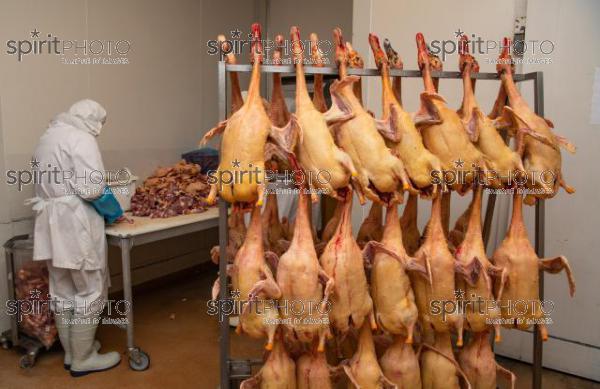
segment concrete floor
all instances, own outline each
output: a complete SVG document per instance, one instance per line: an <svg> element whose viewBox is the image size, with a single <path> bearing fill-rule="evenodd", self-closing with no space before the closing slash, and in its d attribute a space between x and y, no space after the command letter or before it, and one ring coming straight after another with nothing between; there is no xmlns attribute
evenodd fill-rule
<svg viewBox="0 0 600 389"><path fill-rule="evenodd" d="M71 385L87 388L103 388L108 387L133 388L216 388L219 382L218 339L218 328L216 318L207 315L206 302L210 294L210 289L216 273L213 265L209 268L196 269L182 277L171 278L168 283L143 287L137 290L134 297L136 344L150 354L151 360L150 370L142 372L130 371L126 359L115 369L74 379L62 367L62 353L58 349L41 354L33 368L26 370L18 368L19 354L13 350L0 350L0 388L29 388L38 387L63 389ZM600 384L552 371L544 371L543 389L575 388L580 389L600 389ZM262 354L262 342L238 336L232 332L232 352L235 357L256 357ZM125 346L125 333L114 326L102 326L98 334L104 350L123 350ZM528 365L515 361L502 359L501 363L518 375L517 388L530 388L530 369Z"/></svg>

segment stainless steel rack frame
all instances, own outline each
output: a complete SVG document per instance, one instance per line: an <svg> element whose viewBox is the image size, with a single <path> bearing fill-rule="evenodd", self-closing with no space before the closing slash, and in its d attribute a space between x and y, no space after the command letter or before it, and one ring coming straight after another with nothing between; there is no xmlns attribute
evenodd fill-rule
<svg viewBox="0 0 600 389"><path fill-rule="evenodd" d="M46 349L40 340L25 334L19 328L19 318L20 312L9 316L11 328L0 334L0 346L4 349L8 349L16 347L25 351L19 360L19 366L24 369L34 367L39 353ZM23 263L18 263L15 246L17 242L26 240L30 237L27 235L17 235L8 240L3 246L5 251L6 271L8 291L8 299L16 302L16 288L17 274ZM59 339L57 337L54 343Z"/></svg>
<svg viewBox="0 0 600 389"><path fill-rule="evenodd" d="M231 389L232 380L238 380L244 377L251 370L251 366L262 363L260 360L238 360L230 358L230 328L227 316L220 321L220 389ZM219 273L220 291L219 300L224 301L229 298L226 267L227 263L227 257L226 250L228 238L227 224L228 204L224 201L219 199L219 233L220 255ZM232 72L250 73L253 65L245 64L228 64L221 60L218 64L218 102L219 120L226 120L228 111L227 94L227 73ZM534 95L534 110L539 116L544 116L544 109L543 72L532 72L514 75L515 82L533 81ZM538 326L534 325L533 337L532 389L542 389L542 368L543 346ZM544 258L545 220L545 207L544 200L537 200L535 208L535 249L538 256ZM490 229L494 212L496 194L490 193L486 207L484 223L484 240L486 247L490 236ZM260 67L262 73L283 73L291 75L295 74L295 67L291 65L264 65ZM338 75L338 69L331 67L319 67L305 66L303 71L307 75L317 74L330 75ZM420 70L402 70L390 69L390 76L398 76L408 78L422 78ZM379 69L348 69L348 74L366 77L380 76ZM432 72L433 78L448 79L461 79L461 72L444 72ZM477 73L472 76L478 80L499 80L498 73ZM544 273L540 271L539 293L542 300L544 292Z"/></svg>

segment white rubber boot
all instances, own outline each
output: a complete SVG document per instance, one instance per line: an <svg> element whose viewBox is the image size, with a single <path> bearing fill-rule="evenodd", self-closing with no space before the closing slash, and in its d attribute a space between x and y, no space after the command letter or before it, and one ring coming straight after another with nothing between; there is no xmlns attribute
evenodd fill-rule
<svg viewBox="0 0 600 389"><path fill-rule="evenodd" d="M70 323L73 317L73 312L70 310L66 310L62 313L54 313L55 321L55 325L57 329L59 336L60 341L63 348L64 354L64 370L70 370L72 359L70 340ZM95 340L93 346L96 351L100 350L101 346L100 342L97 340Z"/></svg>
<svg viewBox="0 0 600 389"><path fill-rule="evenodd" d="M74 313L70 310L66 310L61 313L54 313L55 323L61 344L63 348L64 352L64 367L66 370L70 370L71 358L70 331L70 323Z"/></svg>
<svg viewBox="0 0 600 389"><path fill-rule="evenodd" d="M102 354L98 353L94 346L96 330L100 319L99 314L90 314L88 315L74 315L71 327L70 338L72 361L70 370L72 377L79 377L90 373L108 370L116 366L120 363L120 354L117 352L110 352Z"/></svg>
<svg viewBox="0 0 600 389"><path fill-rule="evenodd" d="M64 365L65 370L70 370L71 365L72 361L72 355L69 351L69 353L65 352ZM101 348L101 344L98 340L94 340L93 346L94 350L98 352Z"/></svg>

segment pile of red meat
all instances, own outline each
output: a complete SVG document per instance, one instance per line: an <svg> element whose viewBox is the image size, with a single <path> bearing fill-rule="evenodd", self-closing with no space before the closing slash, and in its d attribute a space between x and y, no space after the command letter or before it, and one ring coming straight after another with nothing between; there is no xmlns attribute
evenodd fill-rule
<svg viewBox="0 0 600 389"><path fill-rule="evenodd" d="M146 180L142 186L137 188L136 192L131 201L131 211L134 216L148 216L154 218L164 218L178 215L204 212L208 207L206 200L210 188L207 182L207 176L201 173L201 168L198 164L187 163L183 160L170 167L160 167Z"/></svg>
<svg viewBox="0 0 600 389"><path fill-rule="evenodd" d="M22 311L20 316L19 327L20 331L34 338L37 338L46 348L50 348L56 339L57 335L57 330L54 323L54 319L49 309L48 298L49 292L48 271L46 265L40 262L28 262L18 271L15 283L15 292L17 300L20 301Z"/></svg>

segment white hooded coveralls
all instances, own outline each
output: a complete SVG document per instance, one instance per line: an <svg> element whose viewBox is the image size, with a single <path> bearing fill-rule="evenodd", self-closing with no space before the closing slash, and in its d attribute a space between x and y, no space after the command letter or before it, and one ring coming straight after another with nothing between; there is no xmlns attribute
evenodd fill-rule
<svg viewBox="0 0 600 389"><path fill-rule="evenodd" d="M82 100L72 105L69 111L56 116L40 139L33 156L39 164L35 190L36 197L30 201L36 213L34 233L34 260L48 260L50 295L57 302L53 309L59 312L64 308L75 308L75 313L86 313L85 306L101 309L106 299L108 286L107 253L104 218L88 202L102 195L105 186L103 162L96 139L106 119L106 112L100 104L91 100Z"/></svg>

